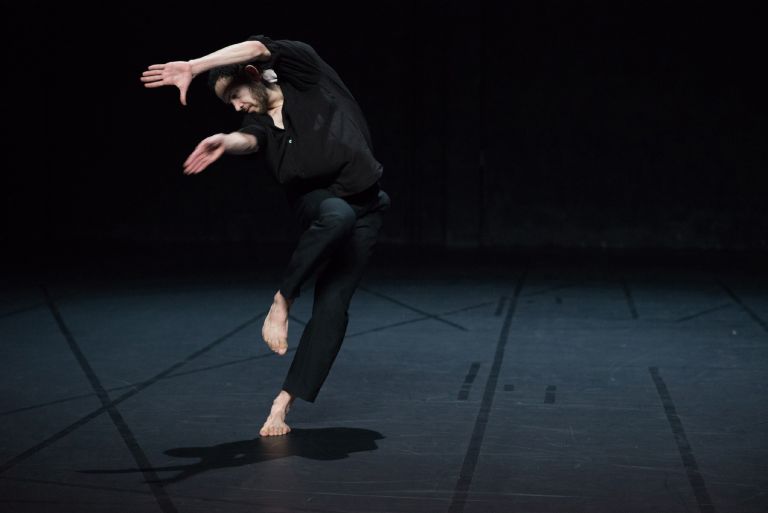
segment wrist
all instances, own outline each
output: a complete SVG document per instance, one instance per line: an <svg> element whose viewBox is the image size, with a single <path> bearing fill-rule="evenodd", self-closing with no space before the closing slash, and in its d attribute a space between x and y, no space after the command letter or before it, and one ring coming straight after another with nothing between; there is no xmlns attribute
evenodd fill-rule
<svg viewBox="0 0 768 513"><path fill-rule="evenodd" d="M187 61L191 74L193 78L198 75L204 71L201 61L201 59L194 59Z"/></svg>
<svg viewBox="0 0 768 513"><path fill-rule="evenodd" d="M220 135L222 144L227 152L236 150L236 141L231 134L226 133L222 133L218 135Z"/></svg>

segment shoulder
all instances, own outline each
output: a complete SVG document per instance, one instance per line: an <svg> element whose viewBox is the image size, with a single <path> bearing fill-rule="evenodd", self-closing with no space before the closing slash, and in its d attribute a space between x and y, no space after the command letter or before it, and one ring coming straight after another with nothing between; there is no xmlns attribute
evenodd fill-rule
<svg viewBox="0 0 768 513"><path fill-rule="evenodd" d="M264 68L274 68L277 74L278 83L289 83L300 90L307 90L319 82L326 71L326 66L313 47L305 42L290 40L275 40L263 35L249 37L250 40L260 41L270 51L270 59L264 63Z"/></svg>
<svg viewBox="0 0 768 513"><path fill-rule="evenodd" d="M303 60L316 61L319 56L313 47L308 43L301 41L282 39L275 40L265 35L253 35L248 38L248 41L256 41L264 45L271 54L274 59L285 57Z"/></svg>

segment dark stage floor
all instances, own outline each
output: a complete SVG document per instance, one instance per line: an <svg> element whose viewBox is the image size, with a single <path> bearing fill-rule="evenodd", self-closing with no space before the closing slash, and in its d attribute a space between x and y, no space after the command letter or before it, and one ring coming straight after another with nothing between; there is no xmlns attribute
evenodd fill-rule
<svg viewBox="0 0 768 513"><path fill-rule="evenodd" d="M536 258L474 260L470 257L390 265L384 255L371 268L353 302L347 340L315 405L297 401L288 418L294 431L286 437L259 439L258 430L293 356L274 356L260 340L261 323L278 283L279 267L187 264L178 270L170 258L161 265L65 266L59 271L15 273L6 269L0 305L0 440L0 510L4 512L454 512L654 512L764 513L768 508L768 294L765 271L729 265L666 264L659 260ZM290 328L292 349L309 314L311 294L307 290L295 306Z"/></svg>

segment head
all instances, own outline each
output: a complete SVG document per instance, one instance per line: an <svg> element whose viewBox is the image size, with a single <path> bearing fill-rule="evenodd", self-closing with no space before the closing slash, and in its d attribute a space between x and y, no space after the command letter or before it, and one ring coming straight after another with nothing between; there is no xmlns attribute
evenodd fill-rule
<svg viewBox="0 0 768 513"><path fill-rule="evenodd" d="M220 100L231 105L238 111L253 113L266 113L269 102L269 90L272 86L265 80L261 70L252 65L232 65L211 69L208 75L208 83Z"/></svg>

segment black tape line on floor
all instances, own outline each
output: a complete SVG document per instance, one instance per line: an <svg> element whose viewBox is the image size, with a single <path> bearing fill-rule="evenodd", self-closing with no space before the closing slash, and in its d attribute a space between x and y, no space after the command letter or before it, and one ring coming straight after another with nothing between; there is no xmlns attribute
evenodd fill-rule
<svg viewBox="0 0 768 513"><path fill-rule="evenodd" d="M682 423L676 411L675 405L664 381L661 376L657 367L650 367L649 370L664 408L668 422L671 428L690 484L693 490L701 513L717 513L708 492L703 477L700 472L690 444L685 433Z"/></svg>
<svg viewBox="0 0 768 513"><path fill-rule="evenodd" d="M501 367L504 357L504 353L519 297L528 271L527 269L520 274L513 295L508 302L508 311L503 323L497 344L493 362L486 384L481 404L457 482L455 486L454 493L449 509L449 513L463 513L479 455L493 402Z"/></svg>
<svg viewBox="0 0 768 513"><path fill-rule="evenodd" d="M733 307L733 305L729 303L729 304L722 305L704 310L696 313L679 318L674 322L683 322L691 320L696 318L701 317L713 312Z"/></svg>
<svg viewBox="0 0 768 513"><path fill-rule="evenodd" d="M217 364L202 367L186 371L178 372L164 376L159 379L166 380L222 368L228 366L237 365L253 361L275 356L275 353L270 352L243 358L232 360ZM33 405L0 412L0 417L23 412L48 406L92 397L96 395L95 393L87 393L68 397L46 402ZM113 387L106 389L109 393L127 389L132 389L140 385L132 384L124 385ZM287 354L296 350L296 347L287 349Z"/></svg>
<svg viewBox="0 0 768 513"><path fill-rule="evenodd" d="M467 400L471 386L475 379L478 373L480 366L480 362L472 362L461 389L458 395L458 400Z"/></svg>
<svg viewBox="0 0 768 513"><path fill-rule="evenodd" d="M638 319L638 314L633 297L630 286L626 280L622 280L622 286L624 293L625 298L631 315L633 319Z"/></svg>
<svg viewBox="0 0 768 513"><path fill-rule="evenodd" d="M161 510L167 513L174 513L178 511L170 498L162 486L156 483L159 478L152 468L149 459L125 420L113 402L70 331L57 307L45 288L43 287L48 306L71 350L103 406L106 410L138 466L143 469L142 472Z"/></svg>
<svg viewBox="0 0 768 513"><path fill-rule="evenodd" d="M161 379L165 380L200 372L248 362L274 356L274 353L270 353L247 357L188 371L179 372L163 376ZM85 398L93 397L96 393L90 393L86 394L81 394L23 407L13 409L0 412L0 417L32 410ZM377 327L359 332L348 334L345 338L349 338L378 331L381 331L395 327L431 319L428 315L418 318ZM440 313L440 316L450 315L491 305L494 302L484 302ZM137 385L133 384L125 385L108 388L107 391L112 392L136 387ZM306 322L294 316L290 316L291 319L305 326ZM289 348L288 353L296 350L296 348ZM265 314L260 314L258 318Z"/></svg>
<svg viewBox="0 0 768 513"><path fill-rule="evenodd" d="M345 339L385 330L392 328L423 321L435 318L462 312L480 307L487 306L492 303L486 302L441 313L436 316L431 315L427 315L420 317L403 321L400 321L372 328L346 335Z"/></svg>
<svg viewBox="0 0 768 513"><path fill-rule="evenodd" d="M501 296L498 302L497 307L497 308L494 315L496 316L500 316L503 312L504 306L507 299L506 296Z"/></svg>
<svg viewBox="0 0 768 513"><path fill-rule="evenodd" d="M469 330L465 327L449 320L444 319L438 315L429 313L398 300L389 296L362 286L359 289L386 300L427 317L443 323L463 331L467 331Z"/></svg>
<svg viewBox="0 0 768 513"><path fill-rule="evenodd" d="M764 320L755 312L744 303L739 296L737 296L735 292L722 281L718 279L717 282L733 300L737 304L759 325L762 327L764 331L768 332L768 323Z"/></svg>
<svg viewBox="0 0 768 513"><path fill-rule="evenodd" d="M264 317L268 313L264 311L251 318L208 344L190 354L149 379L139 383L131 385L132 389L108 403L87 414L63 429L0 465L0 475L19 463L25 460L76 430L107 411L109 406L115 406L128 399L170 375L180 368L206 353L233 336Z"/></svg>

